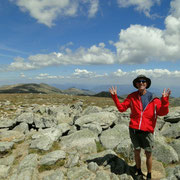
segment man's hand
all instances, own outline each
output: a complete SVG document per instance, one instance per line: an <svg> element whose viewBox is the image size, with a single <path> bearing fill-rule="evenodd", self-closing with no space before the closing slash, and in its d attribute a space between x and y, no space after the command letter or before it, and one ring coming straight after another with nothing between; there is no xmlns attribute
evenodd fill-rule
<svg viewBox="0 0 180 180"><path fill-rule="evenodd" d="M115 86L115 89L112 85L112 90L110 87L109 90L112 95L116 95L117 93L117 86Z"/></svg>
<svg viewBox="0 0 180 180"><path fill-rule="evenodd" d="M170 96L171 92L172 91L168 88L166 92L166 88L164 88L162 95L163 97L167 97Z"/></svg>

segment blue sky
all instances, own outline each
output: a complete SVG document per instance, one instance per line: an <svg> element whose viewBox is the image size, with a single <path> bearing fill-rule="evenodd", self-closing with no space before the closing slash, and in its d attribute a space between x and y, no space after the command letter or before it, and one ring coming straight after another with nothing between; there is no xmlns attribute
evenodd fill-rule
<svg viewBox="0 0 180 180"><path fill-rule="evenodd" d="M0 45L0 85L14 84L19 83L39 83L62 84L66 83L89 84L130 84L135 77L139 74L144 74L152 79L152 86L170 87L174 85L180 87L180 0L141 0L41 0L0 0Z"/></svg>

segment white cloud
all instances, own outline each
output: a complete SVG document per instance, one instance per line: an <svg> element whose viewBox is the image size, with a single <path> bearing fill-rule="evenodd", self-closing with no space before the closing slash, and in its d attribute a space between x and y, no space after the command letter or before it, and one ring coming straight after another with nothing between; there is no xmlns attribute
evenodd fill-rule
<svg viewBox="0 0 180 180"><path fill-rule="evenodd" d="M152 6L157 3L158 5L160 2L160 0L117 0L119 7L124 7L135 6L135 9L138 11L143 12L146 16L150 17L151 15L150 16L150 11Z"/></svg>
<svg viewBox="0 0 180 180"><path fill-rule="evenodd" d="M54 79L63 79L64 77L65 76L55 75L50 75L47 73L43 73L39 74L39 75L35 77L35 79L40 80Z"/></svg>
<svg viewBox="0 0 180 180"><path fill-rule="evenodd" d="M20 77L25 78L26 77L24 73L20 73Z"/></svg>
<svg viewBox="0 0 180 180"><path fill-rule="evenodd" d="M84 69L83 70L79 69L75 69L75 72L73 74L74 77L81 78L90 78L94 77L95 73L92 72Z"/></svg>
<svg viewBox="0 0 180 180"><path fill-rule="evenodd" d="M180 15L179 11L180 7L180 4L178 0L174 0L171 4L171 11L173 13L166 17L165 22L166 28L167 29L163 30L157 28L144 26L140 25L132 25L128 28L125 30L121 30L120 34L119 35L119 41L115 43L114 44L117 49L117 54L119 61L119 63L125 63L134 64L147 62L151 60L156 60L156 59L164 61L175 61L180 60L180 40L179 42L180 36Z"/></svg>
<svg viewBox="0 0 180 180"><path fill-rule="evenodd" d="M118 77L132 77L136 78L135 77L142 74L147 76L148 77L156 79L156 80L164 78L166 80L167 78L171 78L171 79L175 78L179 78L180 76L180 71L170 71L167 69L138 69L128 72L123 71L120 69L119 68L116 72L112 73L112 76L120 78Z"/></svg>
<svg viewBox="0 0 180 180"><path fill-rule="evenodd" d="M90 17L94 17L98 10L98 8L99 0L83 0L85 1L79 0L33 0L10 0L8 1L15 2L17 6L19 6L22 11L25 12L29 12L31 17L35 18L38 22L46 25L50 27L54 25L53 21L58 17L71 16L76 16L78 13L80 7L83 8L84 4L87 6L88 4L89 6L89 11L88 16Z"/></svg>
<svg viewBox="0 0 180 180"><path fill-rule="evenodd" d="M98 10L99 0L90 0L90 4L89 15L87 16L91 17L94 17Z"/></svg>
<svg viewBox="0 0 180 180"><path fill-rule="evenodd" d="M21 61L16 58L14 62L13 62L9 65L8 70L14 71L15 70L25 70L36 69L49 66L64 65L80 65L87 64L85 65L94 64L113 64L115 61L115 54L108 49L105 48L105 44L100 42L99 46L94 45L87 49L83 48L80 48L73 52L70 50L67 51L67 48L65 53L55 52L48 54L38 54L30 56L29 56L27 60L21 58ZM20 59L20 57L17 58Z"/></svg>

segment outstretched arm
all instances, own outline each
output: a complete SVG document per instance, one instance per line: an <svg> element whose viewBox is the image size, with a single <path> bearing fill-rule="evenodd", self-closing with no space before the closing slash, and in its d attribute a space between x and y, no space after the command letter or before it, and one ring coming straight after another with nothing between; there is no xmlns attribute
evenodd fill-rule
<svg viewBox="0 0 180 180"><path fill-rule="evenodd" d="M165 87L162 94L161 103L161 104L158 110L158 112L157 112L159 116L163 116L168 114L169 110L168 106L169 108L169 97L171 93L171 90L168 88L166 91Z"/></svg>
<svg viewBox="0 0 180 180"><path fill-rule="evenodd" d="M120 112L123 112L127 110L128 107L129 109L130 103L130 99L128 98L125 99L124 102L120 103L118 98L117 95L117 87L116 85L114 89L113 85L111 89L110 87L109 90L114 101L116 105L116 106Z"/></svg>

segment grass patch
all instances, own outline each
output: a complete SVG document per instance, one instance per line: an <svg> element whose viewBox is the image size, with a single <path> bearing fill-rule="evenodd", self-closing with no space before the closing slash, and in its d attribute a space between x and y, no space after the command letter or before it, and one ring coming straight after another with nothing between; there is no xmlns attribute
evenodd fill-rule
<svg viewBox="0 0 180 180"><path fill-rule="evenodd" d="M173 142L173 138L169 137L166 137L165 139L166 143L170 144L171 143Z"/></svg>
<svg viewBox="0 0 180 180"><path fill-rule="evenodd" d="M33 154L44 155L53 151L60 150L60 147L58 142L56 142L58 141L54 142L51 148L47 151L36 149L29 149L28 155L29 154Z"/></svg>
<svg viewBox="0 0 180 180"><path fill-rule="evenodd" d="M96 144L97 152L101 152L105 150L105 146L104 148L101 143L98 141L96 141Z"/></svg>
<svg viewBox="0 0 180 180"><path fill-rule="evenodd" d="M54 170L60 167L64 166L65 162L64 158L63 160L60 160L55 163L56 164L50 165L43 165L39 166L38 170L40 173L44 171Z"/></svg>

